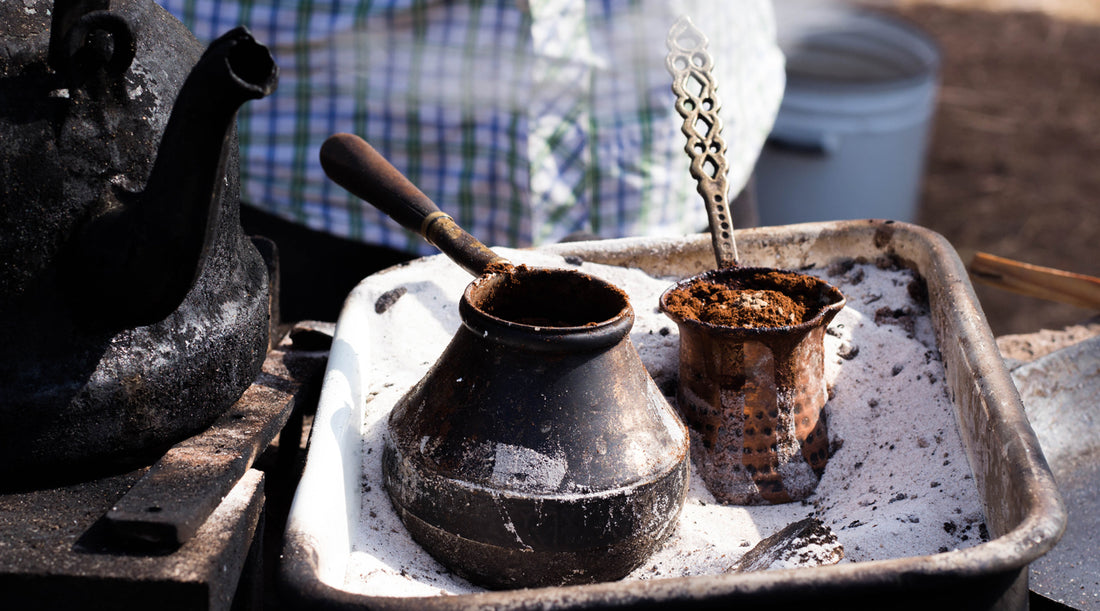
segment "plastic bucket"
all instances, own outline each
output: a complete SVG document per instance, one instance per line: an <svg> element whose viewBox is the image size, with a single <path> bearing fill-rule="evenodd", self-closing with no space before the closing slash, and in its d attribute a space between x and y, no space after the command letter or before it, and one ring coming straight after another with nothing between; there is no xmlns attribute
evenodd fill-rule
<svg viewBox="0 0 1100 611"><path fill-rule="evenodd" d="M787 57L787 86L775 124L756 167L758 203L762 225L774 225L811 221L872 218L912 221L915 215L938 83L939 49L925 34L910 25L879 15L827 6L777 14L780 44Z"/></svg>

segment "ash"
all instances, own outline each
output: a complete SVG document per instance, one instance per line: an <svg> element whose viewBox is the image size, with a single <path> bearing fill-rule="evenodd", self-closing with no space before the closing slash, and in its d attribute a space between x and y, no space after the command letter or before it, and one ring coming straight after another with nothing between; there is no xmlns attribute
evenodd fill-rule
<svg viewBox="0 0 1100 611"><path fill-rule="evenodd" d="M830 398L826 407L831 455L816 491L805 501L780 505L746 507L718 505L694 472L677 528L660 551L625 579L634 580L719 574L735 570L743 555L764 539L799 521L812 518L834 533L845 563L949 553L988 540L980 500L958 431L921 283L914 273L886 261L860 263L848 261L820 270L800 270L839 286L848 303L829 327L825 338L825 376ZM429 596L477 592L481 589L451 574L411 540L393 510L381 483L381 458L387 414L396 401L425 374L459 326L458 301L470 277L439 255L368 278L369 301L400 288L405 291L371 324L373 340L366 378L373 384L364 407L360 433L362 440L361 508L345 578L347 590L377 596ZM652 376L674 404L677 370L678 333L675 324L657 311L658 297L675 279L651 277L637 270L585 263L579 269L610 281L627 292L637 315L631 338ZM514 263L577 269L558 256L537 252L499 249ZM840 554L796 554L770 568L789 568L835 561Z"/></svg>

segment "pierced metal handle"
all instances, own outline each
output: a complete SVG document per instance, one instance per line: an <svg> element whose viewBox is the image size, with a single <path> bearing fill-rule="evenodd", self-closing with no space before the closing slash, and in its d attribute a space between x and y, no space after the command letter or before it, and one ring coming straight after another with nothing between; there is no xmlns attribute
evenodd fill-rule
<svg viewBox="0 0 1100 611"><path fill-rule="evenodd" d="M716 92L717 87L712 75L713 60L707 51L709 40L692 22L688 16L681 16L669 31L667 42L669 53L666 58L667 69L673 77L672 88L677 97L675 108L684 120L681 129L687 139L685 150L691 159L691 175L697 180L697 191L704 199L708 214L713 246L719 268L734 267L739 263L728 199L726 145L721 136L722 124L718 113L720 105Z"/></svg>

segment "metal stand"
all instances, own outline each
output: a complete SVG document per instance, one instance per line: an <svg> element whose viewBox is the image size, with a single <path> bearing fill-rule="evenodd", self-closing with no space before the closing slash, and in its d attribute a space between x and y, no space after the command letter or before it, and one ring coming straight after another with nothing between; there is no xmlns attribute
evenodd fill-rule
<svg viewBox="0 0 1100 611"><path fill-rule="evenodd" d="M246 609L262 607L262 559L265 510L265 481L283 479L278 470L292 468L302 434L301 410L313 407L328 350L295 350L292 332L268 354L262 372L241 398L209 429L172 447L156 464L135 471L50 489L0 494L0 607L26 609ZM280 434L287 438L267 475L252 466Z"/></svg>

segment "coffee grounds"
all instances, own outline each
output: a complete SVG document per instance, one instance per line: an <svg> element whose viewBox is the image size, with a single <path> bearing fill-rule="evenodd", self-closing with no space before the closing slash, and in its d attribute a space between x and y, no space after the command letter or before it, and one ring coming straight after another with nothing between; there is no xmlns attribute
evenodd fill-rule
<svg viewBox="0 0 1100 611"><path fill-rule="evenodd" d="M736 287L701 279L669 294L665 304L668 312L676 317L696 320L721 326L749 328L765 328L787 326L802 323L816 315L817 308L807 307L805 287L798 283L796 275L774 272L775 280L791 283L791 291L781 291L768 288Z"/></svg>
<svg viewBox="0 0 1100 611"><path fill-rule="evenodd" d="M517 269L525 271L527 266L522 265L517 268L510 261L498 260L487 265L484 270L483 274L514 274Z"/></svg>
<svg viewBox="0 0 1100 611"><path fill-rule="evenodd" d="M523 265L515 266L506 262L497 262L489 265L483 278L489 278L483 283L479 277L479 288L471 294L471 305L488 315L510 322L528 326L557 328L598 326L617 318L630 309L628 296L621 289L575 270L538 268ZM570 299L555 299L562 295L568 295Z"/></svg>

